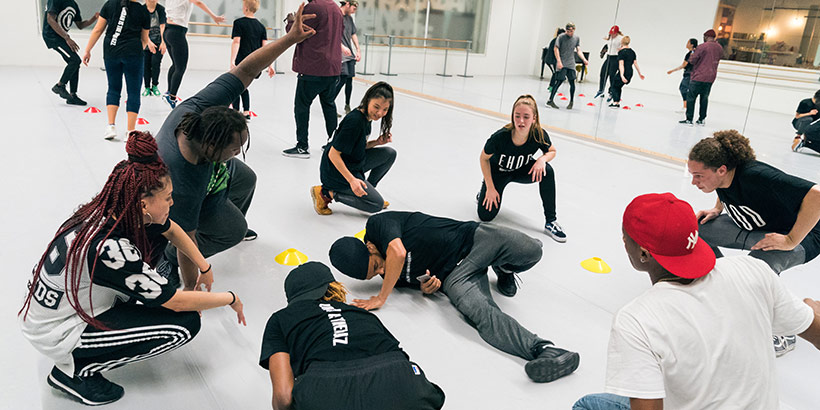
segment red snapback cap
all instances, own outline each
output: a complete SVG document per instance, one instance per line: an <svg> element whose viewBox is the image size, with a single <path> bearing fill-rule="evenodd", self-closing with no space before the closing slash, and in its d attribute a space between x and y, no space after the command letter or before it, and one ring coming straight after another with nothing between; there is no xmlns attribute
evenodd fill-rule
<svg viewBox="0 0 820 410"><path fill-rule="evenodd" d="M692 207L688 203L677 198L671 192L661 194L647 194L636 197L627 207L623 216L623 225L626 232L638 245L648 250L654 259L669 272L682 278L693 279L705 276L714 268L716 260L715 254L706 242L699 238L697 220Z"/></svg>

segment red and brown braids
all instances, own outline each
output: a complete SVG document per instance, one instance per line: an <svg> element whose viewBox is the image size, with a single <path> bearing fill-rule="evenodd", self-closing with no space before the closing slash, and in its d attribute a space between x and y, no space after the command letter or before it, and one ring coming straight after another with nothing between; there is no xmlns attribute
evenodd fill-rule
<svg viewBox="0 0 820 410"><path fill-rule="evenodd" d="M90 202L80 206L60 227L46 249L34 271L28 294L18 315L27 313L35 290L40 279L40 272L56 238L77 227L76 236L69 246L65 261L65 286L68 301L83 321L96 327L106 329L104 325L93 318L93 305L90 312L85 312L80 304L78 291L86 258L92 241L106 225L109 220L113 221L95 253L94 264L89 268L90 281L93 281L95 268L102 246L113 230L117 228L139 249L146 262L150 260L150 250L140 205L142 198L163 187L169 174L168 169L158 156L158 147L152 135L147 132L133 131L129 134L126 146L127 158L116 165L102 189ZM89 306L92 300L89 292Z"/></svg>

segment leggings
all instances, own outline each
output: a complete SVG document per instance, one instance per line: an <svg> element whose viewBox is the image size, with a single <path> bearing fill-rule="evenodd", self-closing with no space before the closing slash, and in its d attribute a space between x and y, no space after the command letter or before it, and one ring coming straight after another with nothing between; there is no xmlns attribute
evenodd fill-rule
<svg viewBox="0 0 820 410"><path fill-rule="evenodd" d="M101 330L88 325L80 337L80 345L72 351L75 369L74 375L87 377L103 371L111 370L127 364L147 359L173 350L189 342L200 330L200 318L197 312L177 312L161 307L148 307L141 305L121 303L117 305L95 318L106 325L112 330Z"/></svg>
<svg viewBox="0 0 820 410"><path fill-rule="evenodd" d="M607 80L608 78L611 86L614 82L615 78L615 74L618 69L618 55L607 55L607 58L604 62L601 68L600 76L599 81L599 88L598 92L601 93L604 91Z"/></svg>
<svg viewBox="0 0 820 410"><path fill-rule="evenodd" d="M189 54L187 39L186 38L187 28L172 24L167 24L164 33L164 38L167 50L172 61L172 65L169 69L168 74L168 93L173 96L177 95L183 77L187 67Z"/></svg>
<svg viewBox="0 0 820 410"><path fill-rule="evenodd" d="M138 113L140 108L141 101L140 88L144 65L142 56L138 54L136 55L117 58L104 58L104 62L108 81L108 90L106 96L106 105L120 106L123 75L125 78L127 94L126 109L127 112Z"/></svg>
<svg viewBox="0 0 820 410"><path fill-rule="evenodd" d="M250 111L250 99L249 90L246 88L239 97L236 98L232 104L233 108L238 111L240 110L240 98L244 109L243 111Z"/></svg>
<svg viewBox="0 0 820 410"><path fill-rule="evenodd" d="M345 88L345 105L349 107L351 98L353 86L353 76L340 76L340 79L337 85L336 92L337 97L343 87Z"/></svg>
<svg viewBox="0 0 820 410"><path fill-rule="evenodd" d="M58 83L64 85L69 84L71 94L76 93L78 86L79 71L81 60L78 54L72 50L64 40L58 45L52 48L60 54L60 55L66 63L66 66Z"/></svg>
<svg viewBox="0 0 820 410"><path fill-rule="evenodd" d="M504 189L511 182L526 184L533 183L532 178L527 172L501 173L492 173L492 178L496 189L499 194L499 202L497 207L493 207L493 210L488 211L482 204L486 195L486 183L482 181L482 186L478 198L478 205L477 210L479 218L483 221L490 221L494 219L499 212ZM556 220L555 191L555 178L554 171L550 164L546 164L547 173L538 184L546 222L551 222Z"/></svg>
<svg viewBox="0 0 820 410"><path fill-rule="evenodd" d="M576 71L573 65L573 68L564 67L560 70L557 70L556 74L553 77L554 81L553 88L550 95L549 101L553 101L554 97L556 94L560 86L566 78L568 82L570 87L570 101L574 101L575 87Z"/></svg>
<svg viewBox="0 0 820 410"><path fill-rule="evenodd" d="M157 53L152 53L146 49L143 51L144 61L144 85L146 89L152 86L150 85L157 86L159 83L160 68L163 55L158 49L159 45L155 43L157 47Z"/></svg>
<svg viewBox="0 0 820 410"><path fill-rule="evenodd" d="M610 93L612 97L613 103L620 103L622 94L622 88L627 84L631 83L631 76L627 78L627 82L625 84L622 80L619 74L616 74L611 81Z"/></svg>
<svg viewBox="0 0 820 410"><path fill-rule="evenodd" d="M323 185L324 188L335 192L334 200L359 210L370 213L374 213L383 209L384 205L384 200L380 193L376 191L375 187L390 169L395 161L397 154L393 148L383 146L371 148L366 150L366 155L362 169L362 173L371 171L365 182L367 186L366 190L366 195L359 197L355 195L349 185L339 189L327 187Z"/></svg>

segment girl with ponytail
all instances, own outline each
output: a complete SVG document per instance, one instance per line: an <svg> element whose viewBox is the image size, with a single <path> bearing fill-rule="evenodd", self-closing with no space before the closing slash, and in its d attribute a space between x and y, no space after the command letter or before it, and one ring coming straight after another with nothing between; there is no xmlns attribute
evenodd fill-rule
<svg viewBox="0 0 820 410"><path fill-rule="evenodd" d="M333 214L327 205L334 200L369 213L378 212L389 205L375 188L378 183L392 167L396 157L396 151L388 147L379 147L392 141L393 89L387 82L378 82L368 89L358 107L345 116L325 150L320 165L320 174L322 185L313 186L310 191L316 212L321 215ZM367 138L371 131L371 122L381 120L379 138L369 141ZM369 175L366 179L364 174L369 171Z"/></svg>
<svg viewBox="0 0 820 410"><path fill-rule="evenodd" d="M99 405L119 400L124 388L105 379L101 372L172 350L190 341L198 332L201 323L197 311L228 305L237 313L238 321L244 324L243 305L233 292L215 293L179 291L155 270L162 260L164 247L169 240L195 260L203 274L212 278L213 270L181 228L168 218L173 188L168 170L158 156L156 143L150 133L131 132L125 148L129 158L117 164L100 192L88 203L80 206L59 228L35 267L24 305L18 313L24 335L37 349L56 362L46 381L53 387L88 405Z"/></svg>
<svg viewBox="0 0 820 410"><path fill-rule="evenodd" d="M688 168L692 176L692 183L705 193L716 192L718 197L714 208L697 212L697 216L701 224L700 235L713 249L718 257L723 256L718 247L751 250L750 256L763 260L778 274L785 269L808 262L820 254L820 187L814 183L785 173L767 164L757 161L748 139L735 130L716 131L713 136L700 141L689 151Z"/></svg>

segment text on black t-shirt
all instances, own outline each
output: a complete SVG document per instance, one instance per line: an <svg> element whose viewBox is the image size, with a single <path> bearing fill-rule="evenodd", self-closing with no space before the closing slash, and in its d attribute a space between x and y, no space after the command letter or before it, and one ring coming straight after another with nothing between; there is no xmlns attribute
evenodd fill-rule
<svg viewBox="0 0 820 410"><path fill-rule="evenodd" d="M61 44L65 41L56 33L48 22L48 15L53 14L57 23L64 31L68 32L74 23L82 21L82 19L79 7L74 0L48 0L46 7L46 12L44 15L42 36L44 40L49 47Z"/></svg>
<svg viewBox="0 0 820 410"><path fill-rule="evenodd" d="M528 172L532 163L536 160L535 153L540 150L543 154L547 153L552 145L550 138L546 131L542 129L544 140L543 144L538 142L532 138L528 138L526 142L520 146L515 145L512 140L512 130L505 128L498 129L486 142L483 149L485 154L490 155L490 163L492 172L497 173L503 173L514 172L520 170Z"/></svg>
<svg viewBox="0 0 820 410"><path fill-rule="evenodd" d="M141 55L143 49L141 38L142 30L150 30L150 16L144 5L133 1L128 1L126 7L120 7L121 0L108 0L102 7L99 15L107 21L106 32L104 40L104 58L117 58L137 56Z"/></svg>

